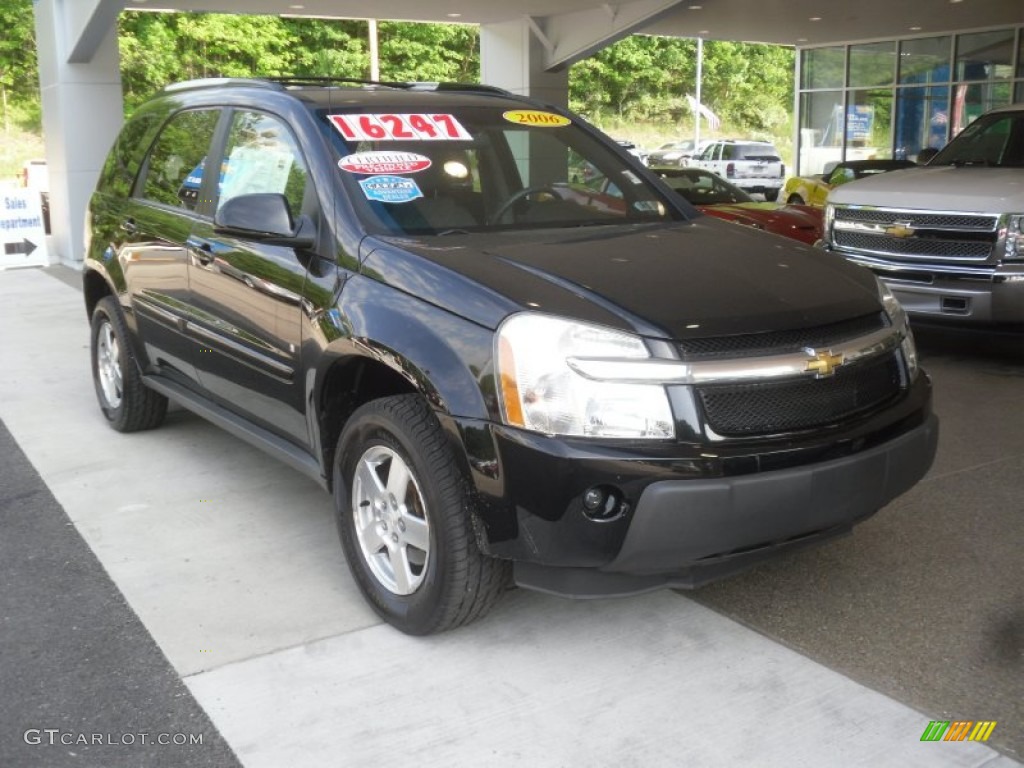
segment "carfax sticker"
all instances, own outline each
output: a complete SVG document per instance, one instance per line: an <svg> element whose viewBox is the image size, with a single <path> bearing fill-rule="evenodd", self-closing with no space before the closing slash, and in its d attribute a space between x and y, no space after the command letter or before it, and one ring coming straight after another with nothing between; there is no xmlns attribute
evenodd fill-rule
<svg viewBox="0 0 1024 768"><path fill-rule="evenodd" d="M376 175L358 182L368 200L386 203L404 203L423 197L423 193L413 179L406 177L391 175Z"/></svg>
<svg viewBox="0 0 1024 768"><path fill-rule="evenodd" d="M372 151L352 154L342 158L338 164L341 169L351 173L366 174L392 174L415 173L429 168L432 164L430 158L416 153L406 152Z"/></svg>
<svg viewBox="0 0 1024 768"><path fill-rule="evenodd" d="M404 114L382 113L380 114L339 114L329 115L330 121L347 141L426 141L471 140L472 136L452 114Z"/></svg>
<svg viewBox="0 0 1024 768"><path fill-rule="evenodd" d="M503 113L503 118L509 122L536 127L563 127L571 124L570 119L558 114L548 112L533 110L511 110Z"/></svg>

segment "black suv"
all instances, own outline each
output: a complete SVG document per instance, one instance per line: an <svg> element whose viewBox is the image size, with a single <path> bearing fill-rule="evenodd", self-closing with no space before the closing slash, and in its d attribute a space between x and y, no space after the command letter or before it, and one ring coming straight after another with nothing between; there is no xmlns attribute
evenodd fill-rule
<svg viewBox="0 0 1024 768"><path fill-rule="evenodd" d="M171 87L134 113L110 153L89 208L84 282L97 396L109 424L123 432L157 427L172 399L313 477L334 494L342 544L358 586L383 618L405 632L425 635L480 617L511 582L564 596L632 594L665 586L693 586L734 572L775 552L845 532L917 482L932 464L937 438L929 378L919 369L906 317L887 289L868 271L827 253L699 214L613 142L573 114L484 86L293 80L201 80Z"/></svg>

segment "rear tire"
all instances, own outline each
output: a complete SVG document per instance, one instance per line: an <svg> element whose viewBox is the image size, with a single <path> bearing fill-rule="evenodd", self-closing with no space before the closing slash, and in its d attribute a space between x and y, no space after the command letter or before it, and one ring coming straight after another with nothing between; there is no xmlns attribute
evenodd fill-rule
<svg viewBox="0 0 1024 768"><path fill-rule="evenodd" d="M805 205L805 202L801 196L797 194L792 194L787 200L787 204L794 205Z"/></svg>
<svg viewBox="0 0 1024 768"><path fill-rule="evenodd" d="M95 389L101 410L111 427L120 432L131 432L152 429L162 424L168 406L167 398L145 386L136 360L132 352L129 336L119 304L113 296L106 296L98 302L93 312L91 327L91 364Z"/></svg>
<svg viewBox="0 0 1024 768"><path fill-rule="evenodd" d="M417 395L402 395L375 400L355 410L340 437L335 455L334 478L336 515L343 549L356 583L371 606L387 622L409 635L428 635L464 625L486 614L509 584L510 564L481 554L471 525L468 487L446 435L427 403Z"/></svg>
<svg viewBox="0 0 1024 768"><path fill-rule="evenodd" d="M775 190L771 190L764 193L765 200L769 202L776 202L779 196L779 190Z"/></svg>

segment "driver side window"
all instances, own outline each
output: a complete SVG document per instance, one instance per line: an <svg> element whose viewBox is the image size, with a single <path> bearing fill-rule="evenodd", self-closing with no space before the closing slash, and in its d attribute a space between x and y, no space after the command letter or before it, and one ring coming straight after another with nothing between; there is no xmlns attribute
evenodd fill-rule
<svg viewBox="0 0 1024 768"><path fill-rule="evenodd" d="M297 216L302 210L308 179L306 163L289 129L278 118L257 112L239 111L234 114L223 161L220 171L218 210L229 200L239 195L258 193L278 193L286 196L292 216Z"/></svg>

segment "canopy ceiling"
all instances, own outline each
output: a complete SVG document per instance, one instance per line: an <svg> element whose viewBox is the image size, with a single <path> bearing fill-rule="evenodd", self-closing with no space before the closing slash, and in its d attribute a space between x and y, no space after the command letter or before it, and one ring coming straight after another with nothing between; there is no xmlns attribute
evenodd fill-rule
<svg viewBox="0 0 1024 768"><path fill-rule="evenodd" d="M640 32L684 37L765 42L802 46L834 42L934 34L1024 23L1024 2L1020 0L682 0L643 27ZM461 22L481 24L515 20L526 16L541 19L599 8L612 19L631 3L603 3L592 0L504 0L472 3L467 0L376 0L371 6L376 19ZM127 0L126 8L241 13L285 14L367 19L368 4L351 0Z"/></svg>

